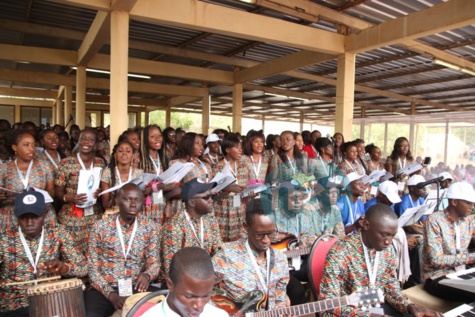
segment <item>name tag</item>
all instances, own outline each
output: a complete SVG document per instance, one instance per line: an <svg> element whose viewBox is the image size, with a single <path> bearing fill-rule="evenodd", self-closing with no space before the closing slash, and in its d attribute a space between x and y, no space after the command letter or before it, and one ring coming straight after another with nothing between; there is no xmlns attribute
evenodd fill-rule
<svg viewBox="0 0 475 317"><path fill-rule="evenodd" d="M118 282L119 296L123 297L127 297L132 295L133 294L132 279L130 278L126 279L119 279Z"/></svg>
<svg viewBox="0 0 475 317"><path fill-rule="evenodd" d="M94 210L92 206L85 208L84 211L84 216L93 216L94 214Z"/></svg>
<svg viewBox="0 0 475 317"><path fill-rule="evenodd" d="M404 191L405 187L405 183L403 182L398 182L398 191Z"/></svg>
<svg viewBox="0 0 475 317"><path fill-rule="evenodd" d="M379 188L375 186L371 186L371 189L370 194L374 196L377 196L378 189Z"/></svg>
<svg viewBox="0 0 475 317"><path fill-rule="evenodd" d="M233 198L233 207L240 207L241 205L241 198L240 194L236 194Z"/></svg>
<svg viewBox="0 0 475 317"><path fill-rule="evenodd" d="M163 191L161 190L158 192L154 192L152 195L152 200L153 204L159 204L164 203L163 195Z"/></svg>

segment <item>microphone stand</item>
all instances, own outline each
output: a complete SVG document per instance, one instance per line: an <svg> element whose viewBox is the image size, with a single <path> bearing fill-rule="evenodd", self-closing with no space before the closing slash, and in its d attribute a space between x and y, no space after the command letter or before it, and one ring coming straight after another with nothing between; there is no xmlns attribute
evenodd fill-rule
<svg viewBox="0 0 475 317"><path fill-rule="evenodd" d="M66 129L69 124L70 123L71 123L73 119L72 114L69 118L69 119L64 128Z"/></svg>

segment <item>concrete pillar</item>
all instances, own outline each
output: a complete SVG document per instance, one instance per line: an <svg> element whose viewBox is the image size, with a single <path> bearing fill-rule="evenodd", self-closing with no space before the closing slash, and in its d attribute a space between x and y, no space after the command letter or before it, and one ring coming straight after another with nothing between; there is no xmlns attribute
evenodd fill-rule
<svg viewBox="0 0 475 317"><path fill-rule="evenodd" d="M241 84L235 84L233 87L233 121L232 132L236 133L237 132L241 133L242 127L242 114L243 92L243 85Z"/></svg>
<svg viewBox="0 0 475 317"><path fill-rule="evenodd" d="M65 86L64 91L64 98L65 102L64 109L65 107L64 114L64 125L66 125L69 121L69 123L68 127L73 124L74 124L74 120L73 119L70 123L69 120L69 119L72 113L72 86Z"/></svg>
<svg viewBox="0 0 475 317"><path fill-rule="evenodd" d="M83 66L78 66L76 74L76 103L75 118L76 123L81 129L85 129L85 120L86 116L85 111L85 106L86 84L86 68Z"/></svg>
<svg viewBox="0 0 475 317"><path fill-rule="evenodd" d="M21 105L15 105L14 108L14 123L21 122Z"/></svg>
<svg viewBox="0 0 475 317"><path fill-rule="evenodd" d="M148 110L146 110L145 113L145 122L143 124L144 127L148 125L149 123L149 115L150 111Z"/></svg>
<svg viewBox="0 0 475 317"><path fill-rule="evenodd" d="M110 68L111 72L110 81L110 116L111 120L110 129L111 148L114 146L116 141L121 134L128 126L128 59L129 37L129 13L122 11L113 11L111 14L111 63Z"/></svg>
<svg viewBox="0 0 475 317"><path fill-rule="evenodd" d="M336 97L335 132L341 132L347 140L352 140L352 124L354 105L355 72L355 54L349 53L344 53L338 56Z"/></svg>
<svg viewBox="0 0 475 317"><path fill-rule="evenodd" d="M63 116L63 102L62 98L58 98L57 100L56 98L56 113L52 115L56 117L55 124L64 125Z"/></svg>
<svg viewBox="0 0 475 317"><path fill-rule="evenodd" d="M262 129L265 136L265 116L266 115L262 114L261 121Z"/></svg>
<svg viewBox="0 0 475 317"><path fill-rule="evenodd" d="M165 112L166 118L165 123L166 127L170 127L171 125L171 107L169 106L168 105Z"/></svg>
<svg viewBox="0 0 475 317"><path fill-rule="evenodd" d="M203 97L202 100L202 132L204 135L208 135L209 133L210 121L211 101L210 97L209 92L209 90L207 96ZM207 88L207 85L203 85L204 88Z"/></svg>
<svg viewBox="0 0 475 317"><path fill-rule="evenodd" d="M300 111L300 134L303 130L304 120L304 112L302 111Z"/></svg>

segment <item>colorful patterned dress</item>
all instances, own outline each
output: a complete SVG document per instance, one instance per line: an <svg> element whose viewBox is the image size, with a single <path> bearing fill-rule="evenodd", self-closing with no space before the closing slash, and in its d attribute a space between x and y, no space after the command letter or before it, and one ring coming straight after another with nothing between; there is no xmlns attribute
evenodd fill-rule
<svg viewBox="0 0 475 317"><path fill-rule="evenodd" d="M351 162L346 159L342 159L344 160L339 164L340 175L345 176L350 173L355 172L356 172L360 175L365 175L365 171L361 164L356 161Z"/></svg>
<svg viewBox="0 0 475 317"><path fill-rule="evenodd" d="M241 207L233 207L233 203L235 195L240 195L235 193L229 193L229 195L223 195L223 197L214 197L214 201L213 205L214 209L214 214L218 221L222 238L224 242L229 242L234 241L240 238L243 231L244 233L243 225L245 222L245 204L241 203ZM247 186L249 182L249 174L248 167L244 165L241 159L237 164L237 173L235 176L237 180L234 184L242 186ZM216 173L220 172L225 166L227 164L225 160L221 160L216 167Z"/></svg>
<svg viewBox="0 0 475 317"><path fill-rule="evenodd" d="M321 178L328 177L335 175L336 175L335 168L332 161L330 160L325 160L320 157L318 157L314 159L309 159L309 172L313 174L315 178L315 181L317 181Z"/></svg>
<svg viewBox="0 0 475 317"><path fill-rule="evenodd" d="M51 158L53 159L54 163L53 165L53 163L46 154L46 150L37 155L37 159L43 162L46 162L51 167L54 172L54 176L55 176L57 171L57 167L59 164L59 163L61 160L60 156L58 154L56 157L52 156ZM54 165L55 163L56 165L56 166Z"/></svg>
<svg viewBox="0 0 475 317"><path fill-rule="evenodd" d="M167 169L170 165L171 161L175 159L176 151L176 147L175 145L169 146L171 145L167 144L163 152L164 152L164 158L166 167Z"/></svg>
<svg viewBox="0 0 475 317"><path fill-rule="evenodd" d="M110 144L107 140L103 140L102 142L97 143L97 150L103 150L104 152L104 157L107 161L108 163L110 160Z"/></svg>
<svg viewBox="0 0 475 317"><path fill-rule="evenodd" d="M85 254L86 248L86 244L85 240L95 221L99 219L102 212L102 206L97 202L93 207L94 214L90 216L80 216L74 213L73 203L65 203L59 213L59 222L66 227L69 232L73 233L76 240L81 251ZM64 186L66 192L74 195L77 193L79 176L81 166L77 160L76 156L74 156L63 159L58 166L58 172L55 181L55 186ZM95 157L94 160L93 166L104 168L104 163L102 159Z"/></svg>
<svg viewBox="0 0 475 317"><path fill-rule="evenodd" d="M154 203L152 198L153 194L146 197L145 203L145 207L143 215L144 216L158 223L162 223L163 219L163 216L166 205L165 197L163 197L163 202L158 203ZM145 171L142 171L142 173L148 173L157 175L157 176L164 172L163 167L161 163L158 174L157 171L153 164L152 164L150 169L146 169ZM162 194L163 196L163 191Z"/></svg>
<svg viewBox="0 0 475 317"><path fill-rule="evenodd" d="M16 165L14 160L10 162L0 165L0 186L9 190L17 192L21 192L24 190L24 186L18 174ZM35 159L30 174L28 184L29 187L34 187L45 190L47 181L54 179L53 170L49 164ZM7 198L1 202L0 209L0 230L9 229L18 225L16 217L14 215L14 204L15 198L11 193L7 193ZM56 214L53 205L47 202L46 207L47 212L46 214L45 223L55 226L56 222ZM23 174L24 178L27 175Z"/></svg>
<svg viewBox="0 0 475 317"><path fill-rule="evenodd" d="M248 175L249 185L255 184L257 183L264 184L266 180L266 176L268 168L269 162L269 157L262 155L261 165L259 169L259 161L254 161L250 156L244 155L241 158L242 165L248 169Z"/></svg>
<svg viewBox="0 0 475 317"><path fill-rule="evenodd" d="M297 164L297 159L293 158L289 161L283 162L278 154L273 155L270 159L270 167L275 168L273 169L278 169L278 177L277 181L279 182L290 181L294 178L294 174L299 173L308 174L308 159L306 151L301 159L303 164Z"/></svg>

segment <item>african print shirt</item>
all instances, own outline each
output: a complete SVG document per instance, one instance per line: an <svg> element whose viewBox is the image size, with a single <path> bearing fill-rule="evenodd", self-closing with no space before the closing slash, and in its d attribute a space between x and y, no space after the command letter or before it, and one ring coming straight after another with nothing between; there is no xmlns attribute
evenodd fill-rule
<svg viewBox="0 0 475 317"><path fill-rule="evenodd" d="M135 278L143 272L149 275L151 281L156 279L158 275L160 267L159 244L159 232L158 225L145 218L137 218L137 230L126 262L125 260L117 229L116 222L117 217L105 217L94 224L93 230L89 231L87 257L89 265L89 275L91 279L92 286L101 292L106 298L116 288L118 279ZM129 226L119 217L124 239L124 246L126 250L133 230L133 225Z"/></svg>
<svg viewBox="0 0 475 317"><path fill-rule="evenodd" d="M282 204L279 200L279 208L274 212L275 218L275 222L277 229L280 233L288 233L293 235L296 237L300 237L300 234L308 234L309 227L307 218L304 214L300 213L295 214L291 215L285 212L284 208L282 208Z"/></svg>
<svg viewBox="0 0 475 317"><path fill-rule="evenodd" d="M305 151L302 158L298 159L291 159L289 163L289 161L283 162L278 154L274 154L270 159L269 163L270 167L275 168L273 169L278 169L278 176L277 181L280 182L289 181L294 178L294 174L300 172L306 174L308 173L308 161L307 154ZM296 161L302 160L301 164Z"/></svg>
<svg viewBox="0 0 475 317"><path fill-rule="evenodd" d="M319 300L335 298L351 294L361 287L368 287L370 283L360 234L353 234L339 241L332 247L327 256L324 266L324 271L320 286ZM385 301L399 312L406 313L410 302L402 293L396 274L396 257L392 247L382 251L379 257L379 262L375 287L383 290ZM342 306L333 310L322 313L322 317L337 316L370 316L371 312L348 306ZM376 249L368 249L370 261L374 261Z"/></svg>
<svg viewBox="0 0 475 317"><path fill-rule="evenodd" d="M108 167L102 171L101 182L103 182L109 184L109 186L112 187L119 184L118 177L117 173L115 179L115 184L113 185L110 184L111 182L111 171L109 167ZM142 169L134 168L133 169L131 177L131 181L133 179L142 177L143 173L143 171Z"/></svg>
<svg viewBox="0 0 475 317"><path fill-rule="evenodd" d="M259 168L259 161L254 162L249 155L243 155L241 159L241 164L247 168L248 174L248 181L250 185L253 184L260 183L264 184L266 180L266 176L269 163L269 158L263 155L261 160L260 169Z"/></svg>
<svg viewBox="0 0 475 317"><path fill-rule="evenodd" d="M321 158L322 157L316 157L318 158L310 159L309 162L309 172L315 176L315 180L317 181L321 178L325 177L329 177L331 175L335 175L336 173L335 168L333 165L331 160L327 161Z"/></svg>
<svg viewBox="0 0 475 317"><path fill-rule="evenodd" d="M48 277L56 275L44 270L39 270L38 274L34 274L34 269L30 263L20 239L18 229L13 229L0 232L0 279L8 283L25 281ZM54 227L45 227L43 245L38 263L43 263L48 260L59 259L68 265L71 268L67 275L72 276L81 277L87 275L87 261L76 246L72 237L61 225ZM28 306L28 299L27 290L32 284L24 285L0 287L0 312L15 310L24 307ZM25 238L35 260L41 235L32 240Z"/></svg>
<svg viewBox="0 0 475 317"><path fill-rule="evenodd" d="M308 221L306 221L306 226L308 227L307 232L309 234L308 243L313 243L316 239L322 235L329 234L333 234L338 236L342 239L345 235L345 232L339 208L335 205L330 206L330 210L327 212L322 209L319 202L308 202L303 207L302 213Z"/></svg>
<svg viewBox="0 0 475 317"><path fill-rule="evenodd" d="M457 251L456 247L455 222L446 211L434 212L424 223L423 271L423 278L436 278L451 273L455 273L455 267L467 264L471 264L475 263L475 255L468 253L468 246L475 232L475 220L474 216L469 216L458 220L458 224L460 229L460 250Z"/></svg>
<svg viewBox="0 0 475 317"><path fill-rule="evenodd" d="M161 242L162 258L162 274L167 277L172 258L175 253L182 248L187 247L200 247L207 251L212 257L218 250L222 242L217 221L212 215L206 215L202 216L203 222L203 246L200 241L201 231L200 219L191 218L189 223L184 213L187 211L182 211L164 223L162 230L163 234ZM193 225L194 233L190 226L190 222ZM194 232L198 235L197 237Z"/></svg>
<svg viewBox="0 0 475 317"><path fill-rule="evenodd" d="M379 164L379 166L375 166L372 160L370 158L369 160L365 160L366 168L366 174L369 175L375 170L384 170L384 164L380 159Z"/></svg>
<svg viewBox="0 0 475 317"><path fill-rule="evenodd" d="M238 299L243 296L254 290L263 290L260 284L259 279L245 245L248 240L240 240L223 244L221 248L212 259L214 268L218 281L216 288L222 289ZM275 262L270 275L270 282L267 281L267 266L266 261L259 265L260 272L269 288L268 309L285 307L286 301L286 289L289 279L289 271L286 257L283 252L273 251L275 255ZM254 256L258 256L256 252L252 251Z"/></svg>
<svg viewBox="0 0 475 317"><path fill-rule="evenodd" d="M339 168L341 172L342 175L346 175L353 172L357 172L360 175L365 175L365 170L359 162L355 161L353 161L351 162L345 159L343 159L343 161L339 164Z"/></svg>
<svg viewBox="0 0 475 317"><path fill-rule="evenodd" d="M49 165L54 172L56 169L56 167L46 154L46 150L37 155L37 159L41 161L45 162ZM54 156L51 156L51 157L56 165L59 165L59 163L61 160L60 156L58 155Z"/></svg>

